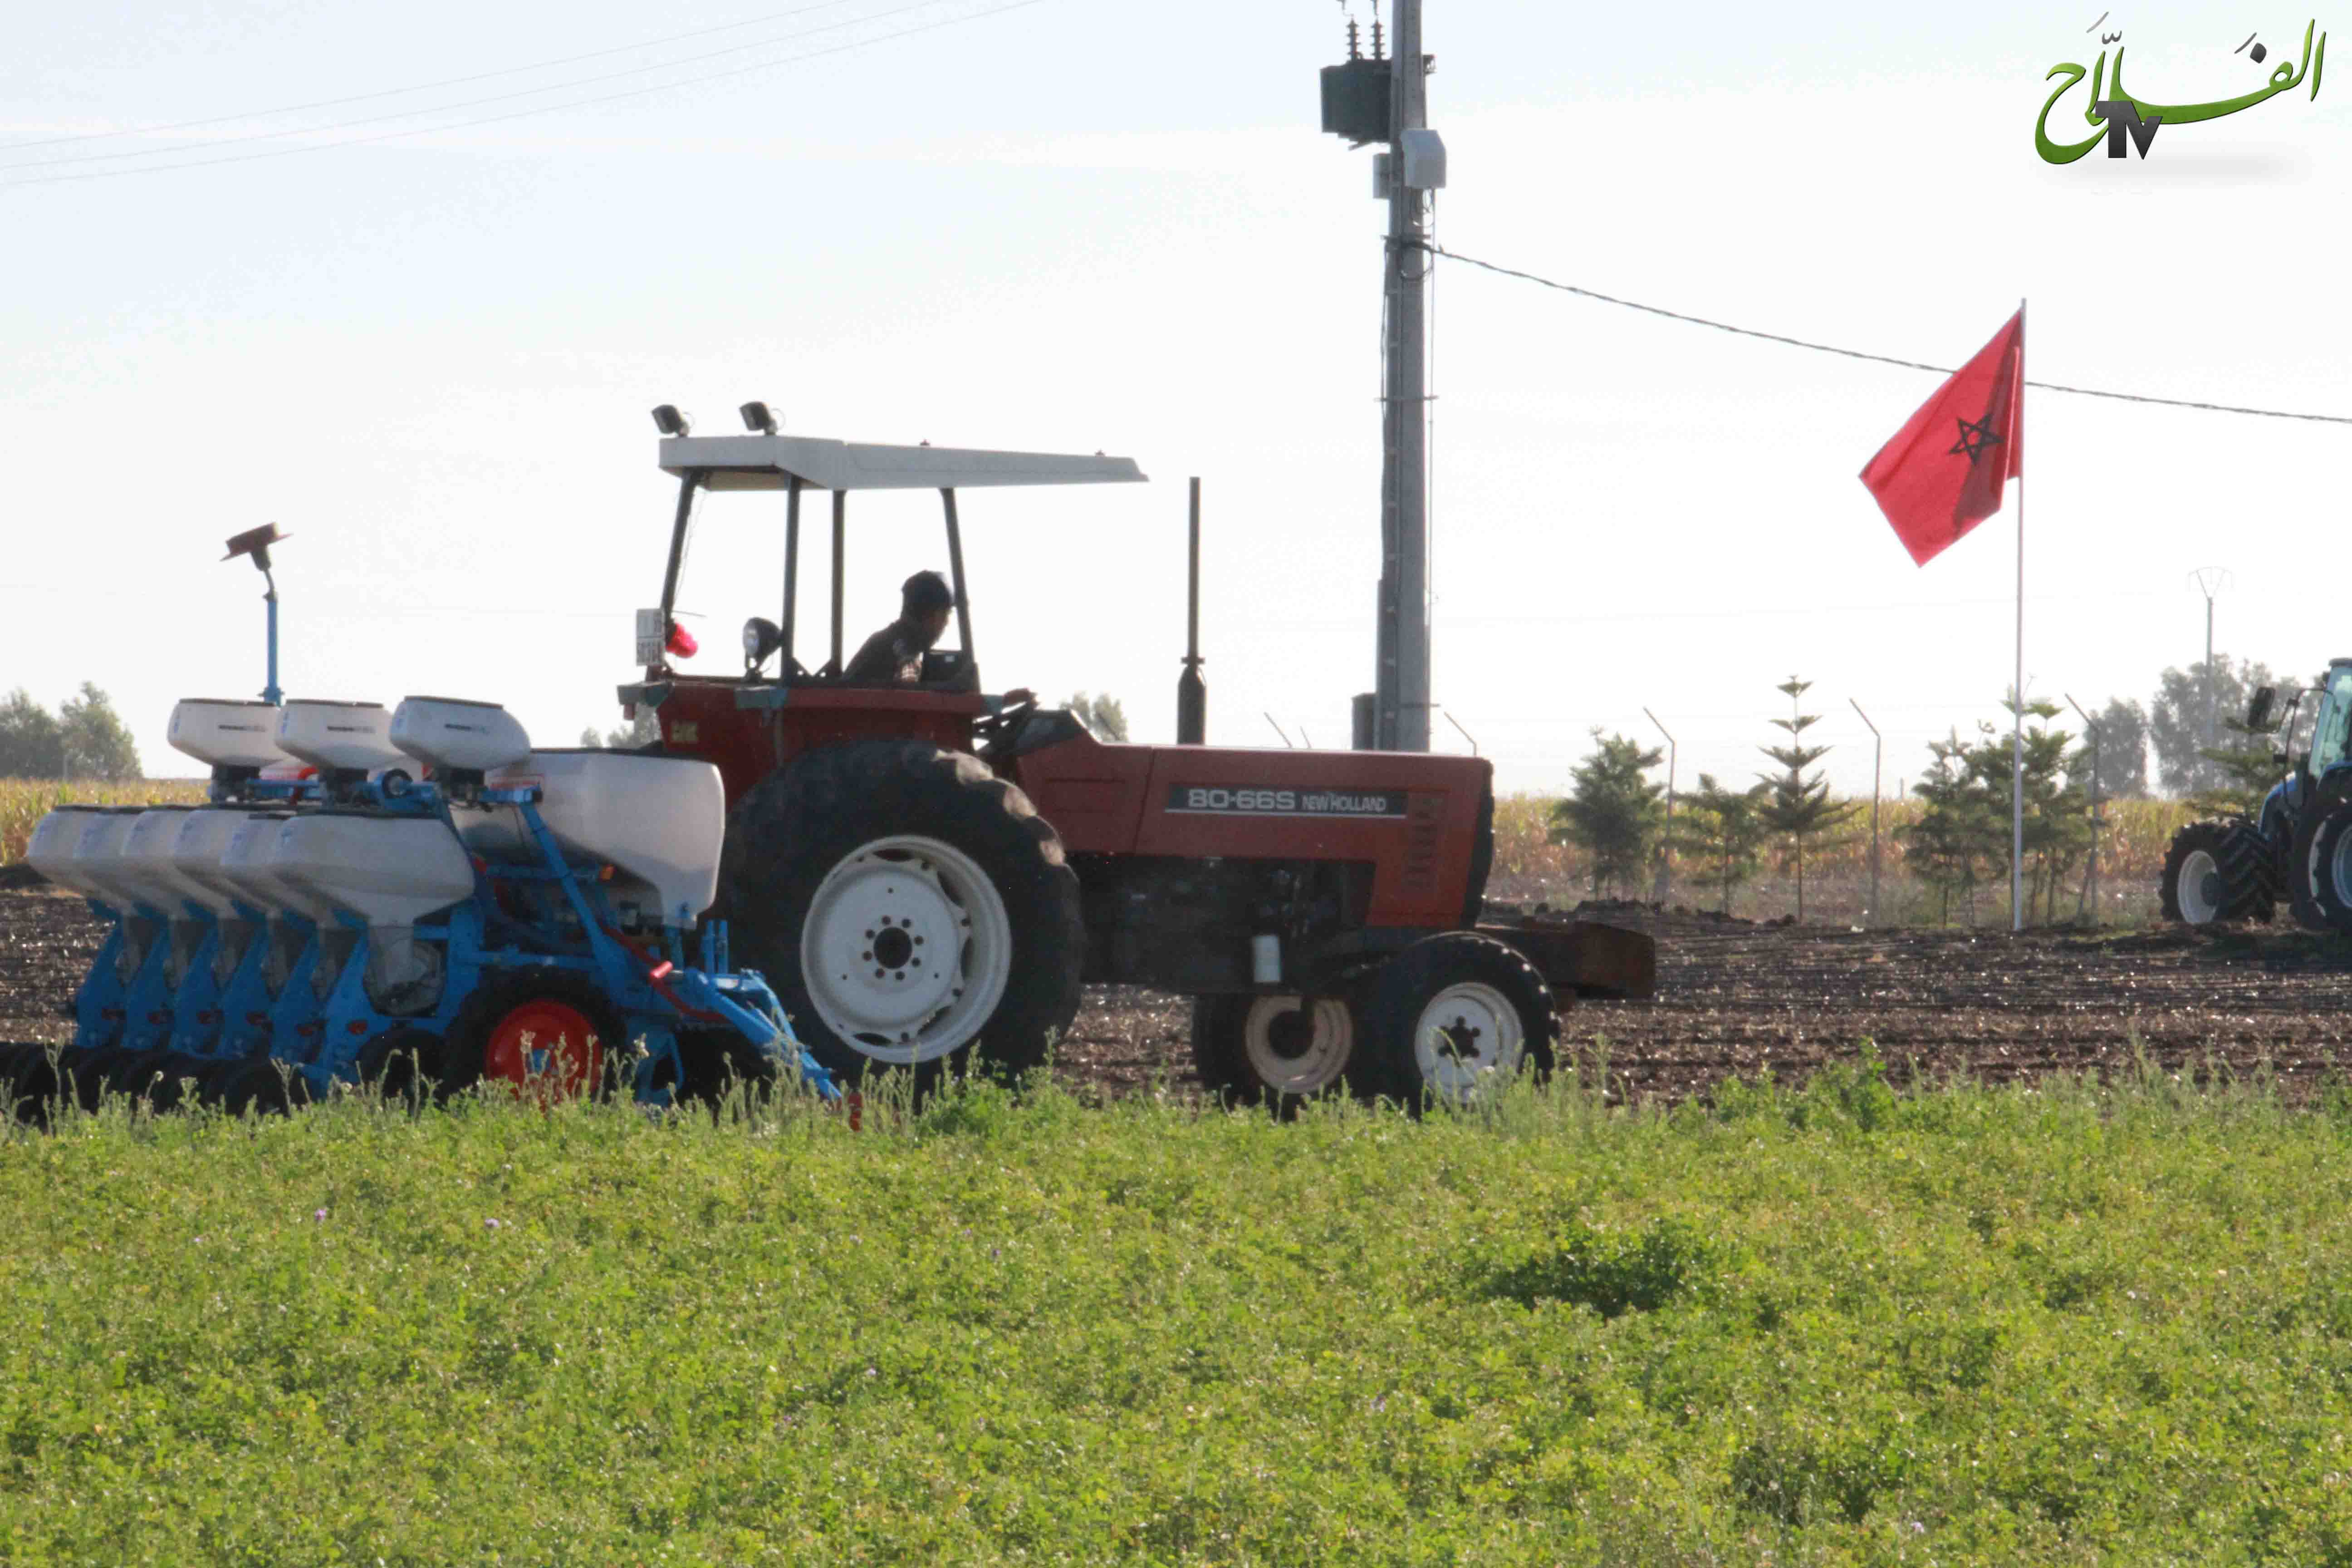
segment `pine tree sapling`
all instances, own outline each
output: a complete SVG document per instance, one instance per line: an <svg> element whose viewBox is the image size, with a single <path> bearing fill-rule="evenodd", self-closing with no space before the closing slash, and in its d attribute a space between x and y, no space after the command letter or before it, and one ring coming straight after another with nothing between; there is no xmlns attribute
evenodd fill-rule
<svg viewBox="0 0 2352 1568"><path fill-rule="evenodd" d="M1673 830L1675 847L1699 862L1699 885L1718 890L1720 911L1728 914L1732 891L1753 878L1770 830L1761 819L1769 786L1760 784L1742 792L1724 788L1713 775L1701 773L1697 791L1682 798Z"/></svg>
<svg viewBox="0 0 2352 1568"><path fill-rule="evenodd" d="M1832 748L1805 745L1802 733L1819 721L1819 715L1803 714L1800 700L1811 684L1794 676L1776 689L1790 700L1791 717L1770 721L1790 735L1786 744L1761 749L1781 767L1781 773L1759 776L1769 793L1761 816L1768 831L1787 840L1796 873L1796 915L1801 923L1804 917L1804 857L1808 840L1824 835L1847 820L1859 807L1858 803L1831 801L1827 781L1817 773L1809 777L1806 772Z"/></svg>
<svg viewBox="0 0 2352 1568"><path fill-rule="evenodd" d="M1591 889L1597 898L1622 885L1637 885L1664 819L1663 785L1647 781L1645 773L1662 763L1664 752L1618 734L1604 736L1598 727L1591 731L1598 748L1575 768L1572 793L1554 807L1549 836L1552 842L1573 844L1590 855Z"/></svg>

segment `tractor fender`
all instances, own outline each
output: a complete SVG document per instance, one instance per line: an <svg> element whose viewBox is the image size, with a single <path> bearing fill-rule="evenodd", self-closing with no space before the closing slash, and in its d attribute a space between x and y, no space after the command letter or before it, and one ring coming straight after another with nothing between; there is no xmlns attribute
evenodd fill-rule
<svg viewBox="0 0 2352 1568"><path fill-rule="evenodd" d="M2267 845L2278 847L2292 837L2292 822L2301 792L2299 780L2288 779L2273 786L2262 802L2257 816L2258 830Z"/></svg>
<svg viewBox="0 0 2352 1568"><path fill-rule="evenodd" d="M1556 923L1522 921L1479 924L1476 933L1508 946L1527 959L1558 995L1596 999L1648 999L1656 994L1656 942L1646 933L1580 920Z"/></svg>

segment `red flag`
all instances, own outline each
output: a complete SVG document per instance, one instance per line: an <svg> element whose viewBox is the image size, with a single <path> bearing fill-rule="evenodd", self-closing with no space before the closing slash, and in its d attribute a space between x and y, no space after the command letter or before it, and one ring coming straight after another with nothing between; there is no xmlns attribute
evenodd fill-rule
<svg viewBox="0 0 2352 1568"><path fill-rule="evenodd" d="M2000 509L2006 479L2021 473L2021 402L2024 321L2021 309L1979 353L1949 378L1876 454L1860 475L1915 562L1922 566Z"/></svg>

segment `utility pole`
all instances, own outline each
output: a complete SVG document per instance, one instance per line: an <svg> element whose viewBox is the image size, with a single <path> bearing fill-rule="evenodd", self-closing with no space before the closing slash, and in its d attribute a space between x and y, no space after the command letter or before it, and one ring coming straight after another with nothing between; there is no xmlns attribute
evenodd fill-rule
<svg viewBox="0 0 2352 1568"><path fill-rule="evenodd" d="M2218 683L2214 668L2214 611L2217 595L2234 585L2233 574L2225 568L2205 567L2191 573L2189 581L2205 599L2206 610L2205 660L2203 669L2205 709L2205 745L2209 750L2218 745ZM2198 767L2206 765L2201 758Z"/></svg>
<svg viewBox="0 0 2352 1568"><path fill-rule="evenodd" d="M1673 849L1672 828L1675 798L1675 783L1678 745L1675 739L1645 706L1642 711L1667 740L1669 750L1669 775L1666 790L1664 837L1654 889L1654 901L1662 907L1667 904L1671 890L1671 871Z"/></svg>
<svg viewBox="0 0 2352 1568"><path fill-rule="evenodd" d="M1349 22L1348 62L1322 71L1323 129L1359 144L1386 142L1390 152L1375 156L1375 193L1389 203L1389 226L1383 247L1381 566L1376 606L1376 667L1373 696L1373 744L1380 749L1427 752L1432 722L1428 574L1427 487L1426 283L1433 258L1427 245L1427 194L1446 184L1443 142L1427 126L1427 61L1422 43L1422 0L1393 0L1393 58L1377 15L1372 24L1372 58L1361 58L1357 25Z"/></svg>
<svg viewBox="0 0 2352 1568"><path fill-rule="evenodd" d="M1883 780L1883 736L1856 700L1850 698L1850 703L1874 736L1874 796L1872 805L1871 880L1870 917L1874 920L1880 919L1881 861L1880 805Z"/></svg>
<svg viewBox="0 0 2352 1568"><path fill-rule="evenodd" d="M1426 75L1423 61L1421 0L1393 0L1394 20L1389 231L1383 258L1386 320L1382 500L1383 563L1380 612L1381 631L1377 688L1381 693L1380 742L1385 749L1423 752L1429 749L1431 658L1427 595L1425 286L1432 259L1425 247L1425 196L1407 168L1415 133L1426 129Z"/></svg>

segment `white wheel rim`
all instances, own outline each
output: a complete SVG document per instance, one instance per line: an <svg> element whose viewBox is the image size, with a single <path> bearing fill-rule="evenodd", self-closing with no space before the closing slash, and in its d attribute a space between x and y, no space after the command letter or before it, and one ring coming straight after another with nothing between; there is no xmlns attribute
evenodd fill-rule
<svg viewBox="0 0 2352 1568"><path fill-rule="evenodd" d="M2189 924L2211 923L2220 913L2221 874L2218 863L2210 852L2200 848L2184 857L2179 878L2178 899L2183 921Z"/></svg>
<svg viewBox="0 0 2352 1568"><path fill-rule="evenodd" d="M1517 1071L1526 1054L1526 1030L1516 1008L1497 989L1480 983L1463 983L1441 990L1423 1009L1414 1030L1414 1058L1423 1085L1441 1103L1465 1105L1487 1085L1507 1081Z"/></svg>
<svg viewBox="0 0 2352 1568"><path fill-rule="evenodd" d="M2341 906L2352 909L2352 828L2339 829L2331 863L2331 869L2336 902Z"/></svg>
<svg viewBox="0 0 2352 1568"><path fill-rule="evenodd" d="M1000 893L976 863L951 846L920 836L900 836L874 840L842 858L819 885L802 931L802 979L818 1018L834 1036L877 1064L909 1066L937 1060L969 1044L993 1013L1006 990L1013 955L1011 922Z"/></svg>
<svg viewBox="0 0 2352 1568"><path fill-rule="evenodd" d="M1297 995L1257 997L1252 1004L1244 1025L1244 1054L1251 1073L1266 1088L1285 1095L1305 1098L1329 1089L1339 1081L1353 1051L1353 1017L1345 1002L1333 998L1318 999L1310 1022L1297 1018L1303 999Z"/></svg>

